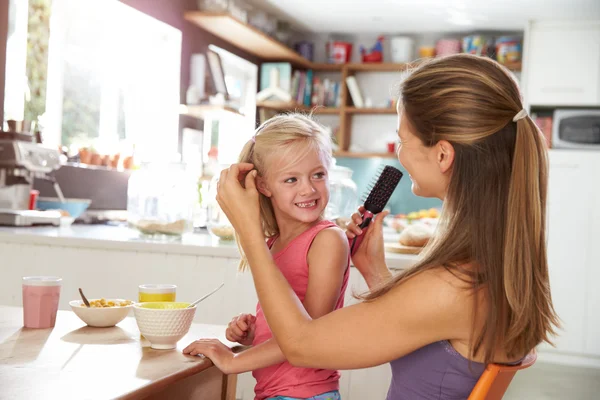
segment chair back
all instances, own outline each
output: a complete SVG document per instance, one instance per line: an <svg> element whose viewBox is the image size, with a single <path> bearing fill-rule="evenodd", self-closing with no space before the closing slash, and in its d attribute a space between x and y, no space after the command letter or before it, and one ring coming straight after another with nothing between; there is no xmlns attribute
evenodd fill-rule
<svg viewBox="0 0 600 400"><path fill-rule="evenodd" d="M517 371L527 368L533 365L538 357L534 350L526 356L521 363L514 365L488 364L467 400L501 400L513 378Z"/></svg>

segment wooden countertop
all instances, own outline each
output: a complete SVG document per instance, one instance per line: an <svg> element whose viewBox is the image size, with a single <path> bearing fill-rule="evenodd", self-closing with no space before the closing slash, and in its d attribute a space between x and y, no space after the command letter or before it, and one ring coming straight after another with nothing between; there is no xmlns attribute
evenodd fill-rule
<svg viewBox="0 0 600 400"><path fill-rule="evenodd" d="M109 328L93 328L86 325L71 311L59 311L54 329L23 329L22 307L0 306L0 399L17 399L21 400L54 398L69 399L138 399L143 398L185 378L210 368L213 364L207 359L182 354L182 349L197 338L218 338L229 344L234 345L224 340L225 326L193 324L188 335L178 342L177 348L172 350L153 350L145 339L141 339L134 317L128 317L116 326Z"/></svg>

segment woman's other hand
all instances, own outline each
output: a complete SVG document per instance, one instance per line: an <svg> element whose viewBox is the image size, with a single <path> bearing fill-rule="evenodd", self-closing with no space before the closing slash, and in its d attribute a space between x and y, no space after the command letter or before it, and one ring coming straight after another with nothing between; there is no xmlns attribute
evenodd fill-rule
<svg viewBox="0 0 600 400"><path fill-rule="evenodd" d="M365 211L364 207L360 206L357 213L352 214L351 220L347 225L346 235L350 240L350 244L356 236L361 234L365 235L359 247L355 252L352 258L353 265L358 269L370 288L390 278L391 274L386 265L385 258L383 232L383 220L389 213L389 211L385 211L375 216L363 233L359 226L363 221L361 216Z"/></svg>

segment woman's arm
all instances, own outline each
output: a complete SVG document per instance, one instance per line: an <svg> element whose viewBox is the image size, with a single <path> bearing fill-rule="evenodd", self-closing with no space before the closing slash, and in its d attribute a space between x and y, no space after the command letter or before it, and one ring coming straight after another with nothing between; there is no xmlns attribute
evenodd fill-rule
<svg viewBox="0 0 600 400"><path fill-rule="evenodd" d="M470 320L464 316L464 301L457 289L437 273L431 272L418 275L374 301L358 304L335 311L316 320L312 320L273 263L269 253L255 244L244 246L251 265L258 296L272 331L279 345L289 362L296 366L338 369L353 369L374 366L396 359L435 341L464 337L464 326L470 326Z"/></svg>
<svg viewBox="0 0 600 400"><path fill-rule="evenodd" d="M468 305L471 300L463 289L454 284L451 275L442 270L426 272L415 276L378 299L337 310L315 320L311 318L275 264L262 236L258 206L258 195L254 183L255 174L246 174L246 189L242 188L239 182L240 171L249 170L252 165L235 165L221 175L221 184L217 199L240 235L240 243L249 261L258 297L270 327L283 353L292 364L297 366L339 369L353 369L378 365L395 359L433 342L445 339L468 338L471 323Z"/></svg>

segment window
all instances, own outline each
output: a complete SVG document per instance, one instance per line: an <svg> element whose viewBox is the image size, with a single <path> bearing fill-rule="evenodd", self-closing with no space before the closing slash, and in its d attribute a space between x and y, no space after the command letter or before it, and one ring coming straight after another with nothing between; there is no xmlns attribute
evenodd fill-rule
<svg viewBox="0 0 600 400"><path fill-rule="evenodd" d="M53 0L50 24L46 110L44 117L44 140L51 145L61 144L72 148L91 147L103 154L123 153L135 148L136 157L143 160L169 159L177 153L179 120L181 37L180 31L115 0Z"/></svg>

